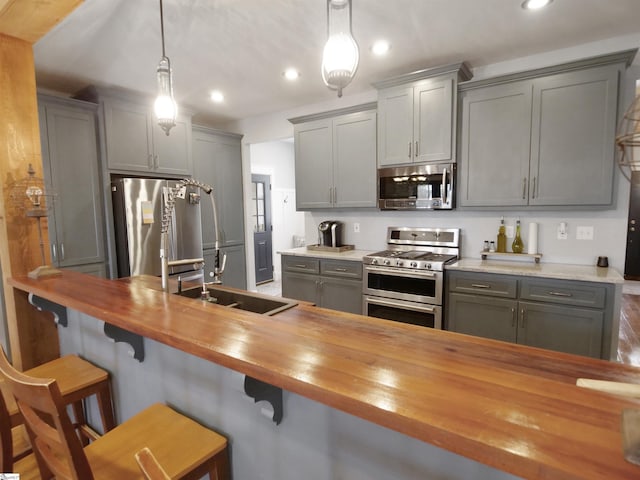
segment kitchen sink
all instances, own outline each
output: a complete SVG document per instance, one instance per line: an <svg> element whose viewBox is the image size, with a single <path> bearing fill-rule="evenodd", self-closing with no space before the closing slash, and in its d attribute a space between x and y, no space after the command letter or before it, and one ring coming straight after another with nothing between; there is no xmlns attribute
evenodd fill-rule
<svg viewBox="0 0 640 480"><path fill-rule="evenodd" d="M261 314L269 315L273 315L295 306L299 303L294 300L285 298L273 297L256 293L244 291L239 291L217 286L208 286L207 291L206 298L202 298L202 286L186 289L176 293L178 295L220 305Z"/></svg>

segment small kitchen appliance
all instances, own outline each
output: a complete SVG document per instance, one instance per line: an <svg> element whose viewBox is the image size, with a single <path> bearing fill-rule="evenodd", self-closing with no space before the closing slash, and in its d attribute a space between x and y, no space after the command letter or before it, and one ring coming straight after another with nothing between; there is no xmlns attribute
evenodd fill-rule
<svg viewBox="0 0 640 480"><path fill-rule="evenodd" d="M364 256L363 311L365 315L440 329L442 328L443 272L445 265L459 258L460 229L389 227L387 234L387 250Z"/></svg>
<svg viewBox="0 0 640 480"><path fill-rule="evenodd" d="M378 169L378 188L379 196L378 207L383 210L431 210L435 209L446 210L454 208L454 195L455 163L441 164L417 165L384 168Z"/></svg>
<svg viewBox="0 0 640 480"><path fill-rule="evenodd" d="M338 221L328 220L321 222L318 226L318 245L326 247L342 247L342 223Z"/></svg>

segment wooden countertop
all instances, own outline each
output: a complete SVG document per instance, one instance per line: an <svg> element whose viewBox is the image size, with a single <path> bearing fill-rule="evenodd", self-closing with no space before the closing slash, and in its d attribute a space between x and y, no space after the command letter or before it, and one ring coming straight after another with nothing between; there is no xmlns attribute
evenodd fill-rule
<svg viewBox="0 0 640 480"><path fill-rule="evenodd" d="M37 280L22 277L9 279L9 284L110 323L306 397L469 458L525 478L584 479L640 478L640 467L624 461L621 443L621 413L624 408L640 408L640 402L574 386L578 377L640 383L640 369L619 364L328 310L304 304L271 317L230 309L158 291L159 279L147 276L110 281L66 270L61 276Z"/></svg>

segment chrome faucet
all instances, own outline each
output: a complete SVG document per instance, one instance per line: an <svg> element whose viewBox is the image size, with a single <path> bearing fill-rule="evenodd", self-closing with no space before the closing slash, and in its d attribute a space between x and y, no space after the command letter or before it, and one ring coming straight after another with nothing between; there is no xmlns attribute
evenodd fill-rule
<svg viewBox="0 0 640 480"><path fill-rule="evenodd" d="M168 233L171 220L171 216L175 206L175 201L180 191L188 186L194 186L199 188L210 196L213 212L215 244L214 245L215 259L214 263L213 280L208 283L218 284L222 284L222 277L226 264L226 254L222 254L222 262L220 258L219 237L217 210L212 187L206 184L197 181L193 179L183 179L178 182L177 186L169 189L165 202L162 220L161 233L161 246L160 250L162 283L162 289L169 292L168 278L169 280L169 267L192 264L197 268L203 268L203 279L202 284L203 292L205 292L207 283L204 274L204 258L199 258L172 260L168 260L169 248L169 237Z"/></svg>

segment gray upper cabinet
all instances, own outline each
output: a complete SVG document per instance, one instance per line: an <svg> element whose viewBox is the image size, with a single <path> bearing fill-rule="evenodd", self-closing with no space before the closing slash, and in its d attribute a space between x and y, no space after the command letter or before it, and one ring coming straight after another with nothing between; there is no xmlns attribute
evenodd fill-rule
<svg viewBox="0 0 640 480"><path fill-rule="evenodd" d="M626 60L626 52L531 72L460 85L459 184L457 201L459 207L479 207L608 206L612 203L615 135L619 77Z"/></svg>
<svg viewBox="0 0 640 480"><path fill-rule="evenodd" d="M376 83L375 86L378 90L378 165L382 167L402 164L455 161L455 130L457 81L470 79L470 73L464 63L417 72Z"/></svg>
<svg viewBox="0 0 640 480"><path fill-rule="evenodd" d="M460 160L458 164L458 172L459 176L457 201L459 206L477 206L527 205L527 184L522 180L528 178L530 149L532 82L521 82L516 84L493 86L462 92L461 97L462 108L461 125Z"/></svg>
<svg viewBox="0 0 640 480"><path fill-rule="evenodd" d="M39 115L45 180L55 196L49 218L49 238L53 265L60 267L72 267L104 275L105 250L104 241L104 223L98 154L98 140L96 130L96 105L78 101L39 96Z"/></svg>
<svg viewBox="0 0 640 480"><path fill-rule="evenodd" d="M155 120L154 115L149 106L119 99L107 98L104 102L104 119L108 168L112 170L131 171L189 176L191 175L191 118L180 114L168 137Z"/></svg>
<svg viewBox="0 0 640 480"><path fill-rule="evenodd" d="M202 127L194 127L193 134L193 148L194 178L199 181L212 186L218 215L220 240L220 248L244 243L244 222L241 142L241 135L232 134ZM213 211L209 195L203 194L201 198L201 204L203 243L205 249L214 247L215 237L213 226Z"/></svg>
<svg viewBox="0 0 640 480"><path fill-rule="evenodd" d="M376 207L376 112L370 109L373 105L368 105L289 120L294 124L295 159L296 181L296 205L298 210L337 208Z"/></svg>

